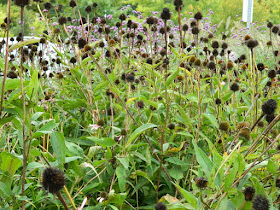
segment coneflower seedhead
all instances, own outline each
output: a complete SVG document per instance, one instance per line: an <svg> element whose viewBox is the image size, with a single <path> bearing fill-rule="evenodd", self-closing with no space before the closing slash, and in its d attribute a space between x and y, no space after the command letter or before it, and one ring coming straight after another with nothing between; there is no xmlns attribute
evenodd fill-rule
<svg viewBox="0 0 280 210"><path fill-rule="evenodd" d="M271 115L274 114L275 111L277 107L277 103L274 99L271 99L267 100L267 101L263 103L262 108L263 113L267 115Z"/></svg>
<svg viewBox="0 0 280 210"><path fill-rule="evenodd" d="M213 41L211 45L214 49L215 49L219 48L219 44L218 41Z"/></svg>
<svg viewBox="0 0 280 210"><path fill-rule="evenodd" d="M14 0L15 5L22 7L29 5L30 1L28 0Z"/></svg>
<svg viewBox="0 0 280 210"><path fill-rule="evenodd" d="M254 47L258 46L258 41L257 40L249 39L247 42L247 47L251 49L256 48Z"/></svg>
<svg viewBox="0 0 280 210"><path fill-rule="evenodd" d="M241 129L241 131L239 133L239 137L241 137L248 141L248 139L249 141L251 137L250 130L249 128L245 128Z"/></svg>
<svg viewBox="0 0 280 210"><path fill-rule="evenodd" d="M268 199L262 195L257 195L254 200L252 206L253 209L256 210L269 210L270 206Z"/></svg>
<svg viewBox="0 0 280 210"><path fill-rule="evenodd" d="M255 188L253 187L246 187L244 191L243 190L244 197L245 195L245 200L248 201L252 201L254 197L255 193Z"/></svg>
<svg viewBox="0 0 280 210"><path fill-rule="evenodd" d="M171 14L169 8L164 8L161 14L161 18L166 21L170 19L171 18Z"/></svg>
<svg viewBox="0 0 280 210"><path fill-rule="evenodd" d="M196 186L199 188L203 188L207 187L208 183L208 182L207 178L203 177L197 177L195 180Z"/></svg>
<svg viewBox="0 0 280 210"><path fill-rule="evenodd" d="M225 122L221 122L219 125L219 129L223 131L228 131L230 126L228 122L224 121Z"/></svg>
<svg viewBox="0 0 280 210"><path fill-rule="evenodd" d="M274 70L270 70L268 73L268 77L271 79L275 78L276 76L276 71Z"/></svg>
<svg viewBox="0 0 280 210"><path fill-rule="evenodd" d="M126 19L126 16L123 12L119 17L120 20L123 21Z"/></svg>
<svg viewBox="0 0 280 210"><path fill-rule="evenodd" d="M175 128L175 124L174 123L170 123L168 126L168 127L170 130L174 130Z"/></svg>
<svg viewBox="0 0 280 210"><path fill-rule="evenodd" d="M52 4L48 2L44 4L44 8L47 10L50 10L52 6Z"/></svg>
<svg viewBox="0 0 280 210"><path fill-rule="evenodd" d="M60 170L52 167L48 167L43 170L42 177L42 184L44 188L45 189L49 192L52 193L56 193L60 191L64 186L65 184L65 180L64 173Z"/></svg>
<svg viewBox="0 0 280 210"><path fill-rule="evenodd" d="M275 116L276 115L272 114L270 115L266 115L266 117L265 118L268 123L270 123L274 120Z"/></svg>
<svg viewBox="0 0 280 210"><path fill-rule="evenodd" d="M221 103L221 99L217 98L215 101L216 106L217 105L220 105Z"/></svg>
<svg viewBox="0 0 280 210"><path fill-rule="evenodd" d="M192 28L192 34L196 35L199 34L199 30L200 31L198 27L196 26Z"/></svg>
<svg viewBox="0 0 280 210"><path fill-rule="evenodd" d="M74 1L76 0L71 0L69 4L69 6L73 8L77 6L76 2Z"/></svg>
<svg viewBox="0 0 280 210"><path fill-rule="evenodd" d="M231 84L230 89L231 90L235 92L239 90L239 85L235 82Z"/></svg>
<svg viewBox="0 0 280 210"><path fill-rule="evenodd" d="M279 30L279 27L277 26L273 26L271 30L273 32L271 33L277 34Z"/></svg>
<svg viewBox="0 0 280 210"><path fill-rule="evenodd" d="M201 12L198 12L194 14L194 19L199 20L203 19L201 18L203 17Z"/></svg>
<svg viewBox="0 0 280 210"><path fill-rule="evenodd" d="M60 25L62 25L66 23L67 21L66 17L60 16L62 17L59 17L58 21Z"/></svg>
<svg viewBox="0 0 280 210"><path fill-rule="evenodd" d="M143 109L145 105L143 101L141 100L139 101L137 101L137 106L141 109Z"/></svg>
<svg viewBox="0 0 280 210"><path fill-rule="evenodd" d="M182 6L183 3L182 0L174 0L174 6L178 7Z"/></svg>
<svg viewBox="0 0 280 210"><path fill-rule="evenodd" d="M268 28L272 28L273 27L273 23L272 22L268 22L267 25Z"/></svg>
<svg viewBox="0 0 280 210"><path fill-rule="evenodd" d="M265 67L263 63L258 63L257 65L257 69L260 71L264 70Z"/></svg>

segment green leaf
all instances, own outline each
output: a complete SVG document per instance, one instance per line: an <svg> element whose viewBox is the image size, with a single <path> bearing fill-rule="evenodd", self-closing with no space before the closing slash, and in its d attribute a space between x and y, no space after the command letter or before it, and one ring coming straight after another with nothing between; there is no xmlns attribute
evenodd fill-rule
<svg viewBox="0 0 280 210"><path fill-rule="evenodd" d="M170 158L166 158L165 161L168 162L169 162L176 165L183 166L187 165L189 164L181 160L176 157L168 157Z"/></svg>
<svg viewBox="0 0 280 210"><path fill-rule="evenodd" d="M149 123L145 124L136 129L130 136L126 145L126 147L138 136L146 130L152 128L157 127L157 125Z"/></svg>
<svg viewBox="0 0 280 210"><path fill-rule="evenodd" d="M137 170L136 173L136 175L141 176L145 178L151 183L154 188L155 188L154 184L151 180L147 174L148 173L142 172L144 171Z"/></svg>
<svg viewBox="0 0 280 210"><path fill-rule="evenodd" d="M119 165L116 169L116 173L118 180L119 187L121 192L124 192L125 191L126 177L126 171L124 167L122 166L124 165Z"/></svg>
<svg viewBox="0 0 280 210"><path fill-rule="evenodd" d="M166 83L166 87L167 87L172 83L179 73L179 69L175 71L167 78Z"/></svg>
<svg viewBox="0 0 280 210"><path fill-rule="evenodd" d="M183 178L184 177L182 171L180 167L175 167L173 166L169 171L170 176L176 180L178 181L178 180Z"/></svg>
<svg viewBox="0 0 280 210"><path fill-rule="evenodd" d="M146 157L140 153L136 152L132 152L133 155L136 156L142 160L148 163L148 161Z"/></svg>
<svg viewBox="0 0 280 210"><path fill-rule="evenodd" d="M129 165L129 162L127 157L123 158L117 158L124 167L126 169L128 169Z"/></svg>
<svg viewBox="0 0 280 210"><path fill-rule="evenodd" d="M50 134L50 141L55 154L55 156L57 160L59 166L65 163L65 153L66 149L64 137L64 134L59 132L54 132Z"/></svg>
<svg viewBox="0 0 280 210"><path fill-rule="evenodd" d="M216 117L215 118L212 114L206 113L204 113L203 116L208 119L211 123L211 125L215 125L213 126L217 128L219 127Z"/></svg>
<svg viewBox="0 0 280 210"><path fill-rule="evenodd" d="M236 208L237 209L241 206L245 199L244 195L240 190L239 192L238 190L237 195L234 196L236 197L231 198L231 200L233 204Z"/></svg>
<svg viewBox="0 0 280 210"><path fill-rule="evenodd" d="M6 82L5 83L5 91L12 90L16 89L20 87L20 79L13 79L7 78ZM0 84L1 90L2 88L3 78L1 78L0 81L1 82Z"/></svg>
<svg viewBox="0 0 280 210"><path fill-rule="evenodd" d="M110 138L104 138L90 137L86 137L89 139L93 141L99 145L103 147L111 147L117 144L116 141Z"/></svg>
<svg viewBox="0 0 280 210"><path fill-rule="evenodd" d="M204 172L209 178L213 165L212 161L208 158L208 157L197 145L193 139L194 150L195 149L196 158L198 162L201 167L202 171L204 171Z"/></svg>
<svg viewBox="0 0 280 210"><path fill-rule="evenodd" d="M238 161L235 161L233 167L231 171L225 178L225 189L227 192L230 188L235 179L236 175L238 171L238 165L239 165Z"/></svg>
<svg viewBox="0 0 280 210"><path fill-rule="evenodd" d="M32 138L38 138L44 134L51 133L54 128L57 127L58 124L55 123L55 120L50 120L37 131L33 134Z"/></svg>
<svg viewBox="0 0 280 210"><path fill-rule="evenodd" d="M191 193L180 187L178 183L176 183L176 185L181 193L182 195L186 200L193 208L197 209L197 198Z"/></svg>
<svg viewBox="0 0 280 210"><path fill-rule="evenodd" d="M11 191L10 187L8 187L5 183L1 182L0 183L0 190L1 198L3 195L3 198L9 198L10 197L12 192Z"/></svg>
<svg viewBox="0 0 280 210"><path fill-rule="evenodd" d="M5 152L1 152L0 157L0 169L5 172L8 172L11 178L11 180L16 171L21 165L22 164L21 160L17 157L9 153Z"/></svg>
<svg viewBox="0 0 280 210"><path fill-rule="evenodd" d="M39 87L38 73L37 69L35 69L32 75L32 77L27 90L26 92L28 96L30 99L31 101L33 96L36 96Z"/></svg>
<svg viewBox="0 0 280 210"><path fill-rule="evenodd" d="M9 53L10 52L14 50L30 44L34 44L39 42L41 40L39 39L31 39L23 41L13 44L9 49Z"/></svg>
<svg viewBox="0 0 280 210"><path fill-rule="evenodd" d="M277 163L274 158L270 160L269 159L267 166L268 171L269 171L273 174L275 174L277 171L279 167Z"/></svg>

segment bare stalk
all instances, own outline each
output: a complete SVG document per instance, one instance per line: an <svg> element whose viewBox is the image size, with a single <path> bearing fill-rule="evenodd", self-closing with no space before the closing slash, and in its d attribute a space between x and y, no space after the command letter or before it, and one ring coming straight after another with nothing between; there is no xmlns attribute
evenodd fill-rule
<svg viewBox="0 0 280 210"><path fill-rule="evenodd" d="M9 40L9 36L10 20L10 12L11 4L11 0L7 0L7 31L6 42L5 59L5 65L3 78L2 85L1 95L0 110L0 116L2 116L3 104L4 95L5 85L7 75L8 65L8 58L9 44L8 46Z"/></svg>

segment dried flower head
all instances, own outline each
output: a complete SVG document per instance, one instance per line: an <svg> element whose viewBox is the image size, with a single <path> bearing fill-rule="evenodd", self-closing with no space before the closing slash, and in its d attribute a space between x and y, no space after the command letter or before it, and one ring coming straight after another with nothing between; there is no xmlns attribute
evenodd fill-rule
<svg viewBox="0 0 280 210"><path fill-rule="evenodd" d="M30 1L31 0L14 0L15 5L20 6L18 7L23 7L29 5Z"/></svg>
<svg viewBox="0 0 280 210"><path fill-rule="evenodd" d="M230 89L231 90L235 92L239 90L239 85L235 82L231 84Z"/></svg>
<svg viewBox="0 0 280 210"><path fill-rule="evenodd" d="M254 197L255 193L255 188L253 187L246 187L244 191L243 190L244 197L245 195L245 200L248 201L252 201Z"/></svg>
<svg viewBox="0 0 280 210"><path fill-rule="evenodd" d="M203 177L198 177L195 179L195 183L197 187L202 189L207 187L208 183L208 182L207 178Z"/></svg>
<svg viewBox="0 0 280 210"><path fill-rule="evenodd" d="M239 137L241 137L248 141L248 139L249 141L251 137L250 130L249 128L242 128L240 132L239 133Z"/></svg>
<svg viewBox="0 0 280 210"><path fill-rule="evenodd" d="M277 107L277 103L276 100L272 99L268 99L267 101L262 104L262 109L263 113L267 115L271 115L274 114L275 111Z"/></svg>
<svg viewBox="0 0 280 210"><path fill-rule="evenodd" d="M49 192L52 193L56 193L60 191L64 186L65 184L65 180L64 173L60 170L53 167L48 167L43 170L42 177L42 184L44 188L45 189Z"/></svg>
<svg viewBox="0 0 280 210"><path fill-rule="evenodd" d="M252 206L254 210L269 210L270 206L270 204L268 200L265 196L261 195L257 195L254 200Z"/></svg>
<svg viewBox="0 0 280 210"><path fill-rule="evenodd" d="M226 121L222 122L219 124L219 129L223 131L228 131L230 127L229 123Z"/></svg>
<svg viewBox="0 0 280 210"><path fill-rule="evenodd" d="M203 19L201 18L203 17L201 12L198 12L194 14L194 19L199 20Z"/></svg>
<svg viewBox="0 0 280 210"><path fill-rule="evenodd" d="M169 8L164 8L161 14L161 18L166 21L170 19L171 18L171 14Z"/></svg>

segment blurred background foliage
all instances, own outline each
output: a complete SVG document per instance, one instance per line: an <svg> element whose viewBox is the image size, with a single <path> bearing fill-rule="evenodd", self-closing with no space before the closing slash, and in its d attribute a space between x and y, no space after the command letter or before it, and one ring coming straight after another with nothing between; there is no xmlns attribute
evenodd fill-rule
<svg viewBox="0 0 280 210"><path fill-rule="evenodd" d="M242 16L242 12L243 0L183 0L184 6L182 13L183 17L190 18L192 17L191 12L201 11L205 17L208 14L210 9L214 12L211 20L213 24L218 24L218 32L230 32L234 29L236 22L239 22ZM84 10L86 6L90 5L94 2L98 3L97 16L102 16L111 14L114 17L118 17L121 13L125 13L130 16L131 19L135 20L139 20L132 11L134 10L141 11L143 16L146 17L152 15L152 11L156 11L160 12L164 7L169 7L174 14L172 18L176 23L177 16L173 4L173 0L93 0L79 0L78 3L82 15L86 17L86 14ZM254 12L253 21L261 22L265 24L269 21L271 21L275 24L280 24L277 22L280 18L280 7L279 0L254 0ZM31 3L27 10L25 17L25 21L26 25L25 30L25 35L30 35L34 34L36 36L40 35L45 28L45 24L39 20L39 15L36 3L31 0ZM20 30L19 20L20 16L20 8L16 7L12 2L11 15L12 19L11 32L11 36L16 36ZM44 7L43 4L47 2L51 2L53 6L60 4L63 4L63 11L58 15L70 16L73 18L72 8L69 7L69 0L43 0L40 6L43 11ZM2 23L6 15L7 5L7 0L0 0L0 22ZM53 17L53 21L57 20L56 14L53 8L49 13ZM120 9L127 5L132 5L124 10ZM3 36L3 28L0 35ZM35 27L34 31L30 28ZM90 18L94 17L92 13Z"/></svg>

